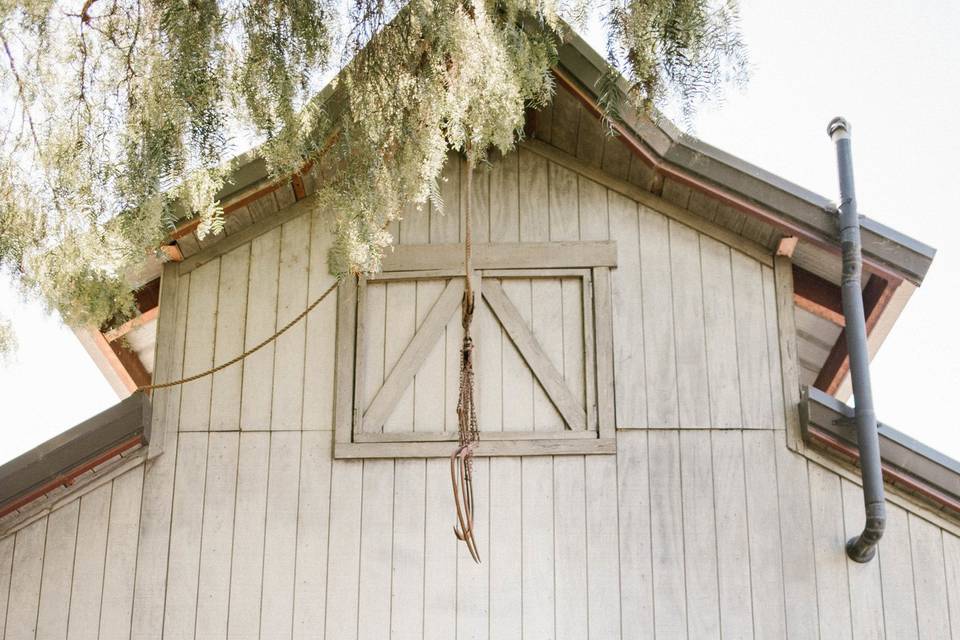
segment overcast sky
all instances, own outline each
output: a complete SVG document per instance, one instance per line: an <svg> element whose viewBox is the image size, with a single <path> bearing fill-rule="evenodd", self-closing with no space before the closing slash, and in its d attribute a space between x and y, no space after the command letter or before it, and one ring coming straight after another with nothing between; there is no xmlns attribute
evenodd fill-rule
<svg viewBox="0 0 960 640"><path fill-rule="evenodd" d="M695 123L698 138L833 199L837 196L834 150L824 130L832 116L842 115L852 122L857 193L862 213L939 249L924 285L916 292L873 363L875 403L882 421L960 460L959 420L947 401L960 391L960 347L955 333L960 285L960 219L950 185L955 183L960 146L956 115L960 92L959 3L944 1L923 3L809 0L801 3L742 0L742 24L751 57L751 81L743 92L729 94L724 104L701 108ZM6 282L0 282L0 308L13 318L21 346L14 362L0 365L0 464L118 401L72 333L35 304L22 304Z"/></svg>

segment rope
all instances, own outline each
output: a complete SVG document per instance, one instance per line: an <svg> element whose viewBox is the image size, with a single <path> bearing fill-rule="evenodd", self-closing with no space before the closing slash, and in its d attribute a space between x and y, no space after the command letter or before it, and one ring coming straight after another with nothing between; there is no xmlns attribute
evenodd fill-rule
<svg viewBox="0 0 960 640"><path fill-rule="evenodd" d="M206 377L237 363L275 340L301 320L322 302L338 285L338 281L336 281L302 312L272 335L245 352L222 364L203 372L177 380L169 382L138 386L137 391L146 391L167 388L180 385Z"/></svg>
<svg viewBox="0 0 960 640"><path fill-rule="evenodd" d="M480 439L474 397L473 343L470 331L475 308L473 285L471 200L472 196L472 169L469 148L467 154L466 199L464 221L466 226L464 238L465 289L462 310L463 339L461 354L458 403L457 407L459 446L451 456L451 477L457 522L454 528L455 537L465 543L474 561L480 564L480 558L473 531L474 517L474 502L472 482L472 460L474 445Z"/></svg>

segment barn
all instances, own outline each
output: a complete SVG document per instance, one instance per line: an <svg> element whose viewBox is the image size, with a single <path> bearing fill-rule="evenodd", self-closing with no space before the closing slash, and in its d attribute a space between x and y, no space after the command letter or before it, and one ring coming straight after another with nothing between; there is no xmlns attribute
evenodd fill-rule
<svg viewBox="0 0 960 640"><path fill-rule="evenodd" d="M227 222L222 234L198 238L196 221L184 220L164 249L169 261L144 263L137 317L119 328L78 328L78 336L122 397L121 403L0 468L0 638L371 638L594 639L750 637L763 638L960 638L960 464L883 424L877 430L886 495L886 528L874 560L851 562L843 548L865 525L860 456L849 406L850 368L841 298L842 258L831 201L679 132L668 121L628 115L615 137L604 132L594 88L605 67L601 57L573 34L561 49L552 104L528 115L528 135L515 152L474 171L471 201L474 254L476 397L480 436L473 464L474 528L479 564L456 538L449 455L457 446L466 166L451 153L442 187L444 210L410 211L391 228L396 243L380 273L336 282L327 269L331 217L311 197L326 170L318 165L276 182L251 155L222 197ZM874 354L931 264L934 250L867 217L861 220L867 347ZM295 321L280 336L236 363L182 385L133 393L138 386L190 377L229 362Z"/></svg>

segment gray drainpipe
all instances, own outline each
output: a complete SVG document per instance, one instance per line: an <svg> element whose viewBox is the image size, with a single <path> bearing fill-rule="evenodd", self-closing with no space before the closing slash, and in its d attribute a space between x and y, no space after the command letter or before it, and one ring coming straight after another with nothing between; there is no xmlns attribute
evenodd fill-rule
<svg viewBox="0 0 960 640"><path fill-rule="evenodd" d="M862 258L861 253L860 224L855 195L849 122L838 116L828 124L828 133L836 147L841 198L839 221L842 256L842 279L841 288L847 350L849 355L849 367L855 402L855 418L862 479L866 521L863 532L846 543L846 554L856 562L865 563L870 561L876 553L876 546L883 534L886 520L884 492L876 417L873 404L869 367L869 358L861 282Z"/></svg>

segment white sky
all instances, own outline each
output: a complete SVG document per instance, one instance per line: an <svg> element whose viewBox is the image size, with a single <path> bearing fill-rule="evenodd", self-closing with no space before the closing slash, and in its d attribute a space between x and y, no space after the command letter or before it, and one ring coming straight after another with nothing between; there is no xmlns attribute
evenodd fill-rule
<svg viewBox="0 0 960 640"><path fill-rule="evenodd" d="M862 213L939 249L924 285L915 293L872 365L876 406L880 420L960 460L960 420L945 401L960 391L960 344L954 331L960 291L960 222L951 192L960 145L955 113L960 94L960 45L955 38L960 21L960 4L946 1L925 3L810 0L800 3L741 0L743 28L751 56L752 80L742 93L729 94L725 104L705 107L698 114L695 133L705 141L833 199L837 193L834 151L824 129L833 116L842 115L852 122L858 199ZM13 318L20 345L15 363L0 363L0 464L114 403L118 400L71 332L35 304L22 304L6 282L0 282L0 309Z"/></svg>

